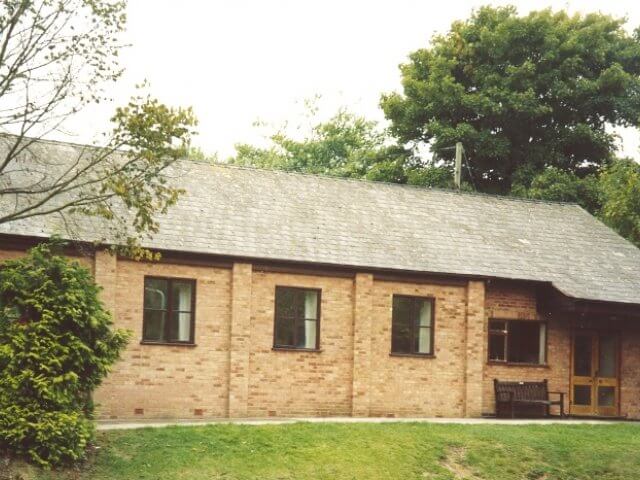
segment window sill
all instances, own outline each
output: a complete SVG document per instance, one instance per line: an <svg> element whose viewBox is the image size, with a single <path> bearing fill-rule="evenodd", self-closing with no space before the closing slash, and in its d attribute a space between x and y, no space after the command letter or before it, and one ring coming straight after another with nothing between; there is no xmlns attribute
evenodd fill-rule
<svg viewBox="0 0 640 480"><path fill-rule="evenodd" d="M488 361L487 364L493 366L519 367L534 368L541 368L548 369L550 368L549 364L527 363L508 362L496 361Z"/></svg>
<svg viewBox="0 0 640 480"><path fill-rule="evenodd" d="M320 353L322 352L322 349L303 348L295 347L274 346L272 349L274 351L282 351L299 352Z"/></svg>
<svg viewBox="0 0 640 480"><path fill-rule="evenodd" d="M139 345L167 346L178 347L196 347L197 345L196 343L180 342L160 342L146 341L142 340Z"/></svg>
<svg viewBox="0 0 640 480"><path fill-rule="evenodd" d="M406 357L421 358L432 359L436 358L435 354L417 353L395 353L393 352L389 354L389 356L394 357Z"/></svg>

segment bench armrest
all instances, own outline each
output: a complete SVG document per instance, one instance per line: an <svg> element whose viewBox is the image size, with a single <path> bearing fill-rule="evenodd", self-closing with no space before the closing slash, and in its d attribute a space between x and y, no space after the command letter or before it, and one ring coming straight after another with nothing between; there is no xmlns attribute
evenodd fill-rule
<svg viewBox="0 0 640 480"><path fill-rule="evenodd" d="M548 391L549 396L550 395L552 394L559 395L559 400L557 401L559 405L560 409L560 416L563 417L565 416L564 408L564 404L565 392Z"/></svg>

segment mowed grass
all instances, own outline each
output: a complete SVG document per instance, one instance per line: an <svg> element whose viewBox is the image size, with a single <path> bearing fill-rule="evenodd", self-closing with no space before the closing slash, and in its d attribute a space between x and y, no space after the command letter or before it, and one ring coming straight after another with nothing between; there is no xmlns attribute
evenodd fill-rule
<svg viewBox="0 0 640 480"><path fill-rule="evenodd" d="M435 479L498 480L502 479L539 480L599 479L634 480L640 479L640 425L537 425L533 426L479 425L472 426L410 423L370 424L299 424L258 426L222 425L101 432L97 439L98 450L83 467L64 471L42 472L31 471L25 478L56 480L79 479L318 479Z"/></svg>

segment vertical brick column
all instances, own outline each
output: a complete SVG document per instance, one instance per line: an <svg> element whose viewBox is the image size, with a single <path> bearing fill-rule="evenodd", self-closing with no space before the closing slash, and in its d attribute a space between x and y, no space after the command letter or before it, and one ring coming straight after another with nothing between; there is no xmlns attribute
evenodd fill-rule
<svg viewBox="0 0 640 480"><path fill-rule="evenodd" d="M115 318L116 293L117 256L105 250L96 250L94 258L94 279L97 284L102 287L100 298Z"/></svg>
<svg viewBox="0 0 640 480"><path fill-rule="evenodd" d="M483 373L486 357L485 298L485 285L483 281L469 281L467 290L466 333L465 332L466 346L465 368L464 379L465 377L464 416L469 417L478 417L482 414L483 382Z"/></svg>
<svg viewBox="0 0 640 480"><path fill-rule="evenodd" d="M352 416L370 416L370 377L372 373L371 362L371 344L373 307L372 303L373 275L357 273L355 278L353 344L353 369L352 392Z"/></svg>
<svg viewBox="0 0 640 480"><path fill-rule="evenodd" d="M228 411L228 416L232 418L247 416L250 337L251 298L252 278L252 265L244 263L234 263L232 271L231 310L231 319L229 349Z"/></svg>

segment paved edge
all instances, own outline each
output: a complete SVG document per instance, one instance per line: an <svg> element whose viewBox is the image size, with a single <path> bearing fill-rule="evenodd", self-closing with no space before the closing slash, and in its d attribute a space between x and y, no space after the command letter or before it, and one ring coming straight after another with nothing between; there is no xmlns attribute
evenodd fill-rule
<svg viewBox="0 0 640 480"><path fill-rule="evenodd" d="M300 423L333 423L338 424L361 423L377 424L386 423L415 423L438 424L473 425L596 425L635 424L640 426L640 422L619 420L581 419L506 419L484 418L392 418L386 417L382 418L324 417L318 418L290 418L268 419L257 418L249 419L232 419L224 418L198 421L188 420L164 420L135 422L105 421L97 421L97 430L101 431L149 428L159 428L173 426L239 425L282 425Z"/></svg>

